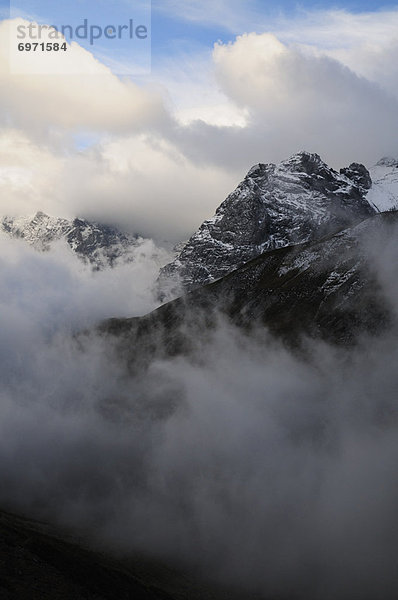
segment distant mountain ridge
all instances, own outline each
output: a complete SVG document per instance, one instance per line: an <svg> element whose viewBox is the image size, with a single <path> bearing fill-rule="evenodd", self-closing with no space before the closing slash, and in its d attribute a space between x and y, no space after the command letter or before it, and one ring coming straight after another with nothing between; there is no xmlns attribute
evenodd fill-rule
<svg viewBox="0 0 398 600"><path fill-rule="evenodd" d="M133 260L132 251L142 244L144 240L138 236L122 232L113 227L77 218L70 220L51 216L39 211L32 217L4 217L0 223L0 228L13 238L23 239L38 250L43 251L49 250L55 241L64 240L78 257L97 270L113 266L120 260L126 262Z"/></svg>
<svg viewBox="0 0 398 600"><path fill-rule="evenodd" d="M251 168L244 179L219 207L213 217L205 221L187 242L175 260L162 269L159 280L160 287L172 279L179 280L183 287L189 290L218 279L266 251L314 240L356 223L379 212L380 195L384 196L385 189L373 194L371 175L364 165L355 162L338 172L331 168L316 154L302 151L277 165L260 163ZM388 171L387 180L395 168L394 159L383 159L377 167ZM398 172L397 168L397 198L398 202ZM389 179L384 187L390 185Z"/></svg>

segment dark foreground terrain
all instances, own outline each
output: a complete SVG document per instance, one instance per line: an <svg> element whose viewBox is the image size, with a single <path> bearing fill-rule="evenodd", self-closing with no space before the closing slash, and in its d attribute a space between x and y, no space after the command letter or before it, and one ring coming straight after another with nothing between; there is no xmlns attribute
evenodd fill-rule
<svg viewBox="0 0 398 600"><path fill-rule="evenodd" d="M0 511L0 600L206 600L262 600L257 596L236 593L219 588L167 567L139 557L119 559L86 548L84 544L64 533L59 533L45 524L23 518L7 512Z"/></svg>
<svg viewBox="0 0 398 600"><path fill-rule="evenodd" d="M57 536L45 526L35 522L29 521L8 513L0 512L0 599L5 600L36 600L57 599L92 600L119 599L156 600L172 597L145 584L128 571L123 569L116 563L105 557L88 550L71 541L67 541Z"/></svg>

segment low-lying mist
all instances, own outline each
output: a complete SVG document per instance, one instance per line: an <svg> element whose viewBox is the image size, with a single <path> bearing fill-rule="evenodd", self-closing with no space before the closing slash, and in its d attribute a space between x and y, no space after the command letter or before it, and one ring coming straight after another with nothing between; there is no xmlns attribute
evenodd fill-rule
<svg viewBox="0 0 398 600"><path fill-rule="evenodd" d="M84 350L70 334L108 316L141 314L157 305L151 291L159 269L149 253L136 263L94 275L59 249L53 254L38 254L20 243L0 237L0 326L0 506L83 531L105 546L125 553L138 552L194 569L211 578L271 597L318 599L393 599L398 593L397 547L398 462L398 347L393 333L378 339L363 339L355 350L336 349L319 342L307 341L306 358L294 355L265 333L249 338L222 321L193 361L184 357L152 362L146 374L130 376L108 340L92 335ZM395 242L377 249L378 265L394 265L380 271L380 281L391 283L398 253ZM398 299L395 284L387 287L392 304Z"/></svg>

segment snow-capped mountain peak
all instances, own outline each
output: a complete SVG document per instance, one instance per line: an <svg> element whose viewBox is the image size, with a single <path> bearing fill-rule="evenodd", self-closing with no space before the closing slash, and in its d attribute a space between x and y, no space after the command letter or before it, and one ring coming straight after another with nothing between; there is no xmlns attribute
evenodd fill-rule
<svg viewBox="0 0 398 600"><path fill-rule="evenodd" d="M365 199L371 184L370 174L363 165L353 163L339 173L327 165L318 154L302 151L277 165L258 163L251 168L244 179L219 207L213 217L203 223L190 239L176 259L162 270L160 281L177 275L184 285L189 288L204 284L219 278L265 251L318 238L374 214L377 210Z"/></svg>
<svg viewBox="0 0 398 600"><path fill-rule="evenodd" d="M90 264L95 269L101 269L108 266L113 266L118 260L127 261L132 260L132 251L145 240L135 235L124 233L110 226L92 222L79 218L71 220L50 216L39 210L35 215L26 217L4 217L0 223L0 228L12 237L22 239L40 251L48 251L56 241L64 240L75 254L85 262Z"/></svg>
<svg viewBox="0 0 398 600"><path fill-rule="evenodd" d="M27 242L40 250L48 250L51 244L55 241L62 238L70 228L71 224L68 220L49 216L39 210L35 215L19 217L4 217L1 224L3 230L10 234L12 237L24 239Z"/></svg>

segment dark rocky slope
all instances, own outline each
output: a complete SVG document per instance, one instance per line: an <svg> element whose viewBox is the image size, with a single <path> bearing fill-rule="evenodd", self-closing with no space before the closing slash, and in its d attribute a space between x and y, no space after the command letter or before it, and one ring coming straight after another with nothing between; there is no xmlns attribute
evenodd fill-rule
<svg viewBox="0 0 398 600"><path fill-rule="evenodd" d="M155 356L165 357L194 351L210 334L220 314L231 323L245 330L258 330L264 327L290 345L296 345L304 335L342 345L353 344L361 334L377 334L393 323L393 312L378 273L376 248L381 244L386 245L395 239L398 229L398 212L389 212L376 215L353 227L316 241L266 252L221 279L168 303L146 316L140 318L108 320L99 327L102 334L116 339L121 356L127 357L133 367Z"/></svg>
<svg viewBox="0 0 398 600"><path fill-rule="evenodd" d="M141 581L115 561L86 549L74 541L66 540L61 536L55 534L49 527L8 513L0 512L0 599L8 600L115 600L171 600L171 596L156 589Z"/></svg>
<svg viewBox="0 0 398 600"><path fill-rule="evenodd" d="M92 550L79 540L53 527L0 510L0 600L265 600L257 595L236 592L199 579L194 574L178 570L140 556L122 557L112 556L108 553Z"/></svg>

